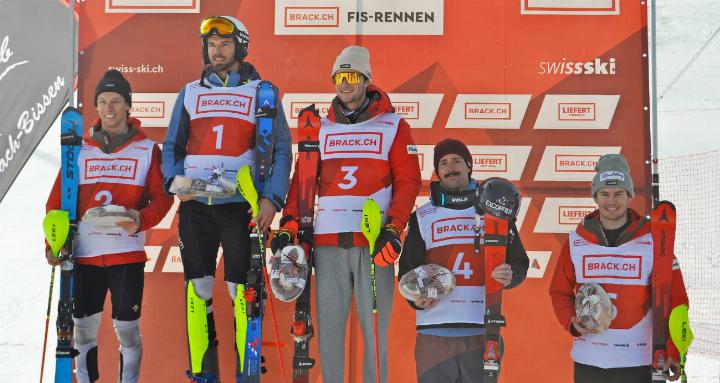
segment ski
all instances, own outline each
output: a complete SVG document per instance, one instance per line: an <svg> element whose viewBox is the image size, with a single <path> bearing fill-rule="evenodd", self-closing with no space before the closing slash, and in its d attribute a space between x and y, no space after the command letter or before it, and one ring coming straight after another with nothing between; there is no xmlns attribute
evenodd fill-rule
<svg viewBox="0 0 720 383"><path fill-rule="evenodd" d="M75 247L75 235L77 228L77 204L79 179L78 160L82 144L83 125L81 113L75 108L67 107L63 112L61 118L61 209L69 213L70 226L66 243L67 254L61 265L60 284L60 296L58 306L58 315L56 325L57 335L55 383L72 383L72 359L79 354L73 347L73 331L74 327L72 318L73 304L73 262Z"/></svg>
<svg viewBox="0 0 720 383"><path fill-rule="evenodd" d="M509 229L517 213L520 198L516 187L508 181L500 178L490 178L479 187L476 193L475 206L476 214L475 237L475 252L480 253L484 248L485 286L485 303L486 307L484 320L485 332L485 340L483 358L483 383L496 383L499 378L502 356L500 348L500 335L501 327L506 327L506 321L502 313L502 285L491 277L492 271L498 266L505 263ZM484 218L484 233L482 222Z"/></svg>
<svg viewBox="0 0 720 383"><path fill-rule="evenodd" d="M255 113L256 121L256 146L255 165L252 169L255 171L254 178L261 189L267 178L272 161L274 137L273 130L275 118L277 114L278 89L271 83L267 81L262 81L257 85L256 97L257 101Z"/></svg>
<svg viewBox="0 0 720 383"><path fill-rule="evenodd" d="M251 248L251 254L250 265L248 273L245 293L247 322L244 365L242 376L243 376L242 382L260 382L260 375L264 369L261 365L262 360L261 355L262 333L262 318L264 306L263 298L264 284L263 274L264 250L261 235L255 230L250 234Z"/></svg>
<svg viewBox="0 0 720 383"><path fill-rule="evenodd" d="M293 360L293 383L309 383L309 370L315 365L315 360L310 358L309 351L310 340L314 335L311 314L312 242L315 206L315 201L319 164L319 143L320 117L313 103L299 112L298 123L298 149L299 155L296 168L298 173L299 186L298 190L299 226L298 239L305 252L308 265L308 273L303 291L296 301L295 310L291 332L295 342Z"/></svg>
<svg viewBox="0 0 720 383"><path fill-rule="evenodd" d="M285 377L281 349L282 345L279 341L276 318L271 298L268 291L269 280L265 266L265 242L264 235L257 225L253 224L249 239L251 244L250 261L246 284L243 291L240 304L236 306L240 314L245 314L247 319L244 333L239 333L236 327L236 346L238 350L240 372L237 376L237 382L260 382L260 374L267 371L263 365L264 359L261 353L262 339L262 323L265 303L265 299L270 299L268 303L270 308L275 336L281 373L284 383ZM257 216L259 209L259 196L254 184L250 168L246 165L238 170L236 181L239 192L251 206L253 221Z"/></svg>
<svg viewBox="0 0 720 383"><path fill-rule="evenodd" d="M667 201L660 201L651 212L651 233L653 241L653 266L651 276L652 292L653 335L652 382L666 382L662 368L667 359L666 343L668 339L668 319L670 315L672 274L674 253L674 245L676 221L676 210L674 205Z"/></svg>

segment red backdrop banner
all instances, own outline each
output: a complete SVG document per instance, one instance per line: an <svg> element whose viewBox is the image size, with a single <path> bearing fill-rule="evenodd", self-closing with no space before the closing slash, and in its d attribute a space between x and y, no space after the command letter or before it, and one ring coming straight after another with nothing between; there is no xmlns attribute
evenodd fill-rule
<svg viewBox="0 0 720 383"><path fill-rule="evenodd" d="M490 0L474 2L427 0L413 2L366 0L359 9L355 0L244 0L105 0L79 3L80 33L79 98L88 124L96 118L92 99L96 83L108 68L121 70L133 86L133 116L139 117L151 139L162 142L178 89L200 76L202 61L198 27L204 16L233 15L247 25L251 38L248 61L280 88L289 125L295 127L298 110L313 102L326 109L334 91L330 76L334 59L343 48L355 43L369 48L374 83L389 93L398 113L408 119L417 145L424 183L417 205L427 202L428 185L433 176L432 145L446 137L460 138L470 146L474 161L474 178L502 176L518 184L524 197L518 225L531 262L528 277L522 285L505 293L504 310L509 326L502 331L507 345L501 382L571 382L570 335L556 322L547 291L557 255L569 232L595 207L589 191L596 158L605 153L623 153L631 165L637 196L630 205L641 212L649 211L650 175L645 161L650 155L646 3L615 0ZM183 277L177 238L176 204L163 222L148 233L145 295L141 325L145 346L141 380L147 382L181 382L188 364L184 316ZM390 382L414 382L414 312L396 291L390 334ZM221 356L222 381L233 380L232 310L225 283L217 283L214 297ZM360 382L362 341L355 317L351 317L348 334L347 381ZM109 318L101 326L101 373L106 377L117 373L117 345ZM294 305L275 302L286 371L291 372L292 341L289 332ZM266 381L281 382L275 350L265 347ZM263 339L274 342L268 310ZM321 382L319 365L312 370L312 382ZM318 359L316 337L310 347ZM222 280L222 267L219 263L218 280Z"/></svg>

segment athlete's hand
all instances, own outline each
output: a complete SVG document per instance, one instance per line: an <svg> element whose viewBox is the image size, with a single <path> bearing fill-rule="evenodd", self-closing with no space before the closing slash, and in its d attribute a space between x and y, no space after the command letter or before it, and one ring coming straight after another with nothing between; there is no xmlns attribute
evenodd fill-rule
<svg viewBox="0 0 720 383"><path fill-rule="evenodd" d="M681 367L679 362L675 361L673 357L668 357L663 368L664 373L663 374L668 381L677 381L680 377L680 373Z"/></svg>
<svg viewBox="0 0 720 383"><path fill-rule="evenodd" d="M128 233L131 234L135 234L139 231L140 225L140 214L137 210L133 209L128 209L128 213L129 213L133 216L133 220L120 220L116 221L116 225L120 227Z"/></svg>
<svg viewBox="0 0 720 383"><path fill-rule="evenodd" d="M399 257L402 249L402 244L399 235L399 231L395 228L389 225L387 225L381 229L380 235L376 243L375 252L373 255L373 261L377 266L384 267L394 264L395 260Z"/></svg>
<svg viewBox="0 0 720 383"><path fill-rule="evenodd" d="M56 266L62 263L62 261L58 258L60 257L55 257L50 249L46 249L46 259L48 264L52 266ZM67 250L63 247L61 250L62 255L63 254L67 254Z"/></svg>
<svg viewBox="0 0 720 383"><path fill-rule="evenodd" d="M597 330L588 329L582 326L580 322L581 322L579 318L576 316L571 317L571 322L576 331L582 336L589 334L595 333L599 333L598 332Z"/></svg>
<svg viewBox="0 0 720 383"><path fill-rule="evenodd" d="M261 198L259 202L259 211L256 218L256 222L262 232L268 231L275 215L277 211L276 207L269 199L265 198ZM252 214L252 211L249 212Z"/></svg>
<svg viewBox="0 0 720 383"><path fill-rule="evenodd" d="M492 278L505 287L509 285L512 280L513 272L509 264L501 264L494 269L491 274Z"/></svg>
<svg viewBox="0 0 720 383"><path fill-rule="evenodd" d="M439 299L421 297L416 300L416 301L412 302L417 306L424 309L432 307L436 305L439 301Z"/></svg>

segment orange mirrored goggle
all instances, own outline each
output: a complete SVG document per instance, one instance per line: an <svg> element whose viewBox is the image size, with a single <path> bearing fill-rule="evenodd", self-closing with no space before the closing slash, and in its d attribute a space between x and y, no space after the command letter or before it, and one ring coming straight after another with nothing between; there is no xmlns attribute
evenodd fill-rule
<svg viewBox="0 0 720 383"><path fill-rule="evenodd" d="M232 37L237 33L235 25L232 21L222 17L211 17L204 20L203 21L200 26L200 36L207 36L213 34L223 37Z"/></svg>
<svg viewBox="0 0 720 383"><path fill-rule="evenodd" d="M335 74L333 78L335 85L341 85L345 80L349 85L354 85L360 83L363 77L363 75L358 72L353 71L351 72L339 72Z"/></svg>

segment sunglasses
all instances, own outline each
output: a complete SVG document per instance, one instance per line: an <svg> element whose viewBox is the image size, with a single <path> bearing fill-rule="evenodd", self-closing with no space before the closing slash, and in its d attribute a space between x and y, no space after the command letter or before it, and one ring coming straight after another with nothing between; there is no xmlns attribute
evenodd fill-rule
<svg viewBox="0 0 720 383"><path fill-rule="evenodd" d="M345 81L351 85L359 84L364 76L358 72L340 72L336 73L333 77L335 85L341 85Z"/></svg>

